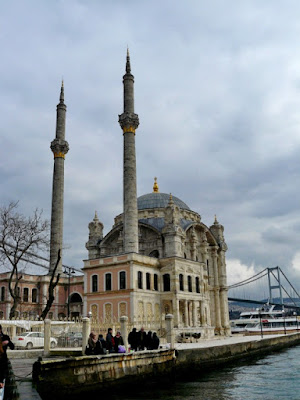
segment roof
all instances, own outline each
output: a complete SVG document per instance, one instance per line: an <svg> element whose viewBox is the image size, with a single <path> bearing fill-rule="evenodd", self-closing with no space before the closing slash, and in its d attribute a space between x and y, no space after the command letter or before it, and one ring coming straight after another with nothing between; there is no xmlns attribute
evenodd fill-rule
<svg viewBox="0 0 300 400"><path fill-rule="evenodd" d="M170 195L165 193L154 192L152 193L147 194L140 196L137 200L138 210L149 209L161 208L165 208L168 205L169 201ZM175 205L182 209L190 210L186 203L183 202L183 201L176 197L172 195L172 198Z"/></svg>

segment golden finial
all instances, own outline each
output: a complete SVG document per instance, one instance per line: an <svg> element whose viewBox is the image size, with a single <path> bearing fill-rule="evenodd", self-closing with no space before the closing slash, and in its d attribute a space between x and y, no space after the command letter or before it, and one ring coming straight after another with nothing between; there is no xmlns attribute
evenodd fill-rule
<svg viewBox="0 0 300 400"><path fill-rule="evenodd" d="M167 204L171 205L174 204L171 192L169 198L169 203Z"/></svg>
<svg viewBox="0 0 300 400"><path fill-rule="evenodd" d="M97 210L96 212L95 210L95 213L94 220L98 220Z"/></svg>
<svg viewBox="0 0 300 400"><path fill-rule="evenodd" d="M157 182L157 177L154 178L153 192L159 193L157 192L159 192L159 188Z"/></svg>
<svg viewBox="0 0 300 400"><path fill-rule="evenodd" d="M216 214L215 213L214 224L219 224L219 222L218 222Z"/></svg>

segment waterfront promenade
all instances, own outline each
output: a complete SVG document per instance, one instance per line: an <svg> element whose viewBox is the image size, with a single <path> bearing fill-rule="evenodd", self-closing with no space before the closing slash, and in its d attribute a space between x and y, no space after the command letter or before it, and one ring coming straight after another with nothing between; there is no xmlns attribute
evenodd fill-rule
<svg viewBox="0 0 300 400"><path fill-rule="evenodd" d="M34 362L43 354L43 350L15 350L7 352L9 356L15 376L20 400L27 400L32 399L36 400L40 398L38 394L34 388L32 388L32 367ZM237 346L244 344L249 344L253 345L262 341L266 341L269 339L280 339L281 336L283 341L298 334L291 334L289 335L266 335L262 338L259 336L234 336L223 338L217 338L213 340L201 340L196 343L176 343L175 348L177 351L180 359L180 355L190 351L203 349L212 352L215 348L227 346ZM81 350L56 348L53 353L56 357L43 357L43 361L56 359L57 360L65 358L64 353L70 352L74 355L79 356L81 355Z"/></svg>

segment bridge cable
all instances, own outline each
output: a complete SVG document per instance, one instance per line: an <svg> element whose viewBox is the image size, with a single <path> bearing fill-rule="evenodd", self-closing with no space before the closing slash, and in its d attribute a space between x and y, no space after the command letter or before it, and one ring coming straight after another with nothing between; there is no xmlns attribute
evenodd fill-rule
<svg viewBox="0 0 300 400"><path fill-rule="evenodd" d="M247 279L237 283L229 286L228 289L234 288L240 286L241 286L248 283L252 283L252 281L252 279L258 276L260 277L256 278L258 279L253 280L254 281L263 277L267 275L267 272L262 276L259 276L265 271L267 271L267 269L266 267L265 269L256 274L251 277Z"/></svg>

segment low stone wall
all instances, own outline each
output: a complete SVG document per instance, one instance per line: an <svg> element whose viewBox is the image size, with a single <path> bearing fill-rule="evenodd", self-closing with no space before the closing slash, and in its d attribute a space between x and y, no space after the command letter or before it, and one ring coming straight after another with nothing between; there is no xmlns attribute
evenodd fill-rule
<svg viewBox="0 0 300 400"><path fill-rule="evenodd" d="M256 340L253 337L252 341L246 342L222 345L219 345L203 348L184 349L176 351L176 373L185 373L186 371L190 374L191 370L206 370L209 368L214 368L239 360L245 359L251 357L257 357L288 347L300 344L300 333L296 334L288 335L260 339Z"/></svg>
<svg viewBox="0 0 300 400"><path fill-rule="evenodd" d="M73 397L82 395L86 393L94 392L109 388L118 385L126 384L126 385L152 377L158 377L172 373L174 366L174 350L155 350L149 351L124 354L111 354L103 356L88 356L74 357L66 359L38 361L33 364L33 381L43 399L52 398L60 399L71 393Z"/></svg>

